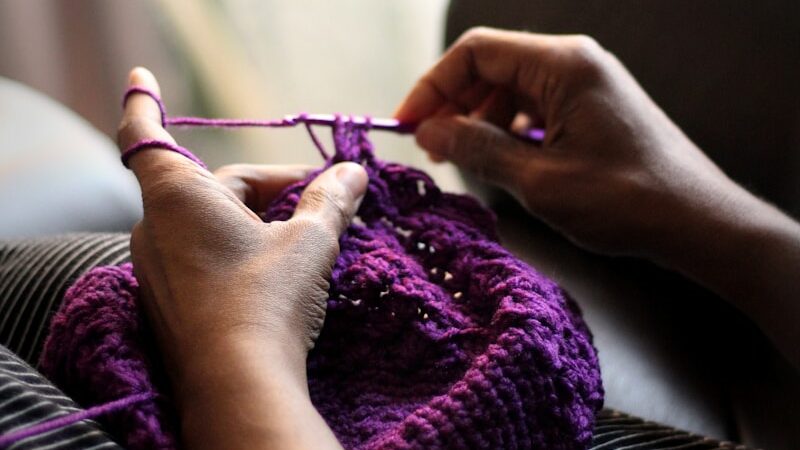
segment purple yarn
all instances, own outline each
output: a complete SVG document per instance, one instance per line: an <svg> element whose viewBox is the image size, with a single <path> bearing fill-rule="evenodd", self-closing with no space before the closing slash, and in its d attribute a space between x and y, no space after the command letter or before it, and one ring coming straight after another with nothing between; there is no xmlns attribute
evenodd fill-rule
<svg viewBox="0 0 800 450"><path fill-rule="evenodd" d="M98 267L86 273L68 289L60 309L52 319L40 361L40 371L82 406L100 405L145 392L166 394L165 385L157 375L159 366L151 362L151 357L159 358L147 337L149 332L137 302L138 283L133 274L132 264L127 263L120 266ZM120 442L132 449L176 449L175 421L167 395L154 395L151 400L138 402L135 406L103 416L99 419Z"/></svg>
<svg viewBox="0 0 800 450"><path fill-rule="evenodd" d="M122 106L124 108L131 96L135 94L143 94L149 96L157 103L160 113L161 122L162 126L167 126L167 115L166 108L161 98L153 91L147 88L139 86L130 86L123 96Z"/></svg>
<svg viewBox="0 0 800 450"><path fill-rule="evenodd" d="M596 352L576 304L556 285L498 245L493 215L470 197L443 193L423 171L376 159L365 127L339 118L334 127L335 155L326 161L325 168L340 161L359 161L370 175L368 189L355 221L340 239L341 254L334 265L324 328L307 362L311 399L346 449L502 448L575 449L589 445L596 412L602 407L603 392ZM154 347L147 341L144 316L137 302L138 288L130 263L119 267L99 267L86 274L71 287L52 323L41 360L41 371L84 406L108 402L139 392L158 392L158 398L100 418L109 431L131 449L174 448L176 427ZM289 219L309 179L288 187L263 214L264 221Z"/></svg>
<svg viewBox="0 0 800 450"><path fill-rule="evenodd" d="M170 150L183 156L202 167L203 168L207 168L206 164L191 152L187 149L179 145L169 142L161 140L143 140L124 150L121 155L121 163L127 168L129 168L129 159L135 154L143 150L155 148Z"/></svg>
<svg viewBox="0 0 800 450"><path fill-rule="evenodd" d="M152 399L155 394L147 392L145 393L135 394L107 403L61 416L0 436L0 449L5 448L16 442L20 441L29 437L39 435L55 429L61 428L77 422L98 417L110 413L123 409L129 408L139 402Z"/></svg>

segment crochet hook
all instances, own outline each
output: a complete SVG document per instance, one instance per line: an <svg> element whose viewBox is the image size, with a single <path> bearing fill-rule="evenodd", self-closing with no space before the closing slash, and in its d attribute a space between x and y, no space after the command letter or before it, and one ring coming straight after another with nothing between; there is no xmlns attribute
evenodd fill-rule
<svg viewBox="0 0 800 450"><path fill-rule="evenodd" d="M333 126L343 122L374 130L382 130L405 134L415 132L416 124L400 122L396 119L384 118L373 118L366 116L344 116L332 114L308 114L303 113L284 116L281 120L229 119L217 119L197 117L164 117L164 125L179 126L222 127L292 127L300 124Z"/></svg>

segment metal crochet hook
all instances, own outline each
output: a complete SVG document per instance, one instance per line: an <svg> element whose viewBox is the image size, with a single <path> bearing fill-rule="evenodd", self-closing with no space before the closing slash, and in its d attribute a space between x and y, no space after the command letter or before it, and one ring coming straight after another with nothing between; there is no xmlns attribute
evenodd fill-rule
<svg viewBox="0 0 800 450"><path fill-rule="evenodd" d="M172 126L213 127L225 127L229 128L248 127L292 127L300 124L334 126L341 123L347 123L373 130L382 130L405 134L412 133L416 130L416 124L400 122L396 119L384 118L373 118L366 116L340 116L332 114L302 114L287 115L277 120L231 119L224 119L193 117L164 117L164 124Z"/></svg>
<svg viewBox="0 0 800 450"><path fill-rule="evenodd" d="M330 114L311 114L301 115L293 115L285 117L291 120L296 120L314 125L327 125L332 126L342 120L359 126L363 126L372 129L383 130L401 133L414 133L417 124L405 123L393 118L375 118L363 116L340 116L338 119L336 115Z"/></svg>

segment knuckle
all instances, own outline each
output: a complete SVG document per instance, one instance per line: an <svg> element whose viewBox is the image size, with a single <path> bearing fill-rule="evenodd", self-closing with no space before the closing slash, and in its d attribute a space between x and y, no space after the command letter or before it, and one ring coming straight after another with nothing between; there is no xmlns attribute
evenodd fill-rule
<svg viewBox="0 0 800 450"><path fill-rule="evenodd" d="M507 31L503 31L483 26L480 26L471 28L462 34L454 46L455 50L464 52L472 55L485 53L485 51L490 49L494 44L508 39Z"/></svg>
<svg viewBox="0 0 800 450"><path fill-rule="evenodd" d="M593 54L602 50L602 48L598 42L591 36L583 34L579 34L570 37L574 48L578 49L587 53Z"/></svg>
<svg viewBox="0 0 800 450"><path fill-rule="evenodd" d="M584 80L592 80L597 79L602 76L607 61L607 53L594 38L586 35L575 35L564 38L570 73Z"/></svg>
<svg viewBox="0 0 800 450"><path fill-rule="evenodd" d="M461 44L466 44L480 42L485 40L492 36L494 32L491 28L484 26L477 26L471 28L464 32L459 40Z"/></svg>
<svg viewBox="0 0 800 450"><path fill-rule="evenodd" d="M154 135L156 127L160 128L160 125L145 117L132 117L128 118L124 118L119 125L117 131L117 140L118 146L122 149L129 146L144 137Z"/></svg>

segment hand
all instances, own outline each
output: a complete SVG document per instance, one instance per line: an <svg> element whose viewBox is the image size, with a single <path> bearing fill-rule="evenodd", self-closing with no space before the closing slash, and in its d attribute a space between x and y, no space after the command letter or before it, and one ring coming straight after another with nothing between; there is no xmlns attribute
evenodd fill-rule
<svg viewBox="0 0 800 450"><path fill-rule="evenodd" d="M514 195L530 211L585 248L608 253L653 256L665 242L665 231L675 229L700 209L717 202L721 194L732 191L733 183L664 115L617 60L587 36L551 36L475 28L460 38L431 70L422 77L395 114L401 121L418 122L417 141L436 160L447 160ZM529 126L545 127L545 140L539 145L521 140L513 133Z"/></svg>
<svg viewBox="0 0 800 450"><path fill-rule="evenodd" d="M588 36L551 36L477 28L466 33L416 85L395 114L398 119L418 124L416 139L435 161L448 160L511 193L530 211L580 245L595 251L644 257L689 276L729 300L756 321L796 367L800 368L800 302L796 301L800 286L800 224L737 185L706 157L654 103L620 63ZM531 126L545 128L545 139L540 145L520 140L515 134Z"/></svg>
<svg viewBox="0 0 800 450"><path fill-rule="evenodd" d="M293 217L285 222L262 223L255 211L263 211L276 194L287 185L309 175L308 167L229 165L212 174L177 153L151 148L133 156L129 162L142 188L144 219L134 227L131 243L134 270L141 287L142 300L159 345L183 415L184 426L194 431L183 438L212 448L216 437L231 447L231 427L205 440L197 438L224 425L222 409L227 405L233 410L230 427L249 426L247 422L258 422L258 412L275 417L277 404L287 408L284 401L293 392L305 397L301 401L291 400L296 409L308 412L305 360L324 321L328 284L327 280L338 252L338 238L350 221L365 191L367 176L362 167L353 163L338 164L318 176L306 189ZM129 98L119 132L119 146L123 149L143 139L174 140L162 127L157 104L146 95L136 94ZM142 68L132 71L129 82L159 92L154 76ZM255 425L273 432L279 428L267 420ZM243 439L259 434L248 429ZM239 404L231 404L231 398L243 399ZM249 407L248 417L240 417ZM273 412L258 409L272 407Z"/></svg>

